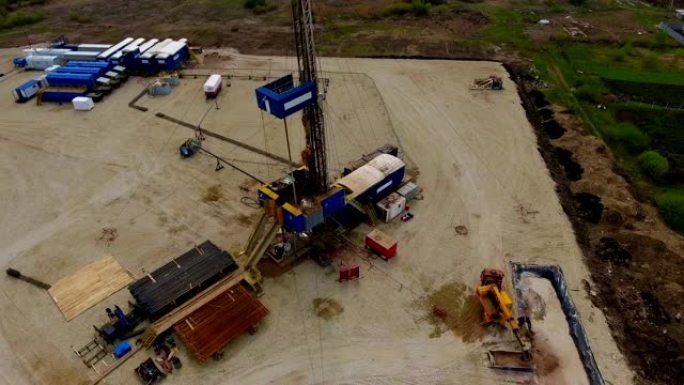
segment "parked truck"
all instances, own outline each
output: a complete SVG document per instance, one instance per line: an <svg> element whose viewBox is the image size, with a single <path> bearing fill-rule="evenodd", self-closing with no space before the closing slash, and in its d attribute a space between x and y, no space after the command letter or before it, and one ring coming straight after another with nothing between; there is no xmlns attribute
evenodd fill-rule
<svg viewBox="0 0 684 385"><path fill-rule="evenodd" d="M204 90L206 98L215 98L220 92L222 88L222 79L221 75L213 74L207 80L204 84Z"/></svg>

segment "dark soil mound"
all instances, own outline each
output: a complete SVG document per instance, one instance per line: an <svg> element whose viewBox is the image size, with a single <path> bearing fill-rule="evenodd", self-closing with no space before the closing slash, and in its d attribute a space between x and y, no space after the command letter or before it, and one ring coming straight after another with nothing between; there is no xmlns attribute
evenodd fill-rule
<svg viewBox="0 0 684 385"><path fill-rule="evenodd" d="M620 243L612 238L602 237L595 249L595 256L605 261L609 261L619 265L629 265L632 259L632 255L620 245Z"/></svg>
<svg viewBox="0 0 684 385"><path fill-rule="evenodd" d="M575 196L576 212L579 217L590 223L596 224L600 222L604 207L599 196L589 193L577 193Z"/></svg>
<svg viewBox="0 0 684 385"><path fill-rule="evenodd" d="M583 168L577 161L571 151L561 148L555 148L555 154L558 161L564 169L567 179L571 181L576 181L582 179Z"/></svg>

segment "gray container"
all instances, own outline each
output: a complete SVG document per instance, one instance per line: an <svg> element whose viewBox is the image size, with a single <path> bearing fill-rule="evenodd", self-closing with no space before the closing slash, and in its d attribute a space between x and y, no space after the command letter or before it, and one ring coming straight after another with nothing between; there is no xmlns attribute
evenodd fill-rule
<svg viewBox="0 0 684 385"><path fill-rule="evenodd" d="M411 182L407 182L407 183L400 187L397 191L398 194L402 196L408 201L412 200L417 196L419 192L419 188L418 187L415 183Z"/></svg>
<svg viewBox="0 0 684 385"><path fill-rule="evenodd" d="M155 82L148 87L148 92L149 94L154 96L161 95L167 95L171 93L171 87L168 83L164 82Z"/></svg>

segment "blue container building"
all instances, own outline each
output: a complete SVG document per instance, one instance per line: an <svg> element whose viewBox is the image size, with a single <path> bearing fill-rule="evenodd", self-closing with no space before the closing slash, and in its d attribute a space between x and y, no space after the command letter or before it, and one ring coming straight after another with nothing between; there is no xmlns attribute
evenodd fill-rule
<svg viewBox="0 0 684 385"><path fill-rule="evenodd" d="M57 73L54 72L47 74L46 79L49 86L54 87L84 87L88 89L92 89L95 85L96 74L85 74L63 73Z"/></svg>
<svg viewBox="0 0 684 385"><path fill-rule="evenodd" d="M89 62L91 61L69 61L63 66L70 67L85 67L104 68L107 70L111 68L113 64L109 62L97 61Z"/></svg>
<svg viewBox="0 0 684 385"><path fill-rule="evenodd" d="M97 75L97 77L101 76L106 70L104 68L90 67L80 67L66 66L62 66L55 69L52 73L60 73L83 74L92 74Z"/></svg>

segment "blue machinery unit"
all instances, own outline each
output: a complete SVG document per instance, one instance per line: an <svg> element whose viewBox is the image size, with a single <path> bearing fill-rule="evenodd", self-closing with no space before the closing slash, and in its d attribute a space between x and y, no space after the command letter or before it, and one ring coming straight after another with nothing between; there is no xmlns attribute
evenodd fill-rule
<svg viewBox="0 0 684 385"><path fill-rule="evenodd" d="M288 75L256 89L256 96L258 107L262 110L267 112L281 119L283 119L317 102L317 88L314 82L305 82L296 87L294 85L294 80L292 75Z"/></svg>
<svg viewBox="0 0 684 385"><path fill-rule="evenodd" d="M382 152L363 166L337 181L333 188L325 193L309 198L298 207L293 203L296 201L295 190L299 189L306 170L302 168L295 170L292 174L270 184L261 186L258 190L258 203L263 207L282 224L285 229L295 232L309 231L340 211L352 202L358 202L364 204L377 202L388 195L398 187L403 179L405 171L405 165L398 157Z"/></svg>

